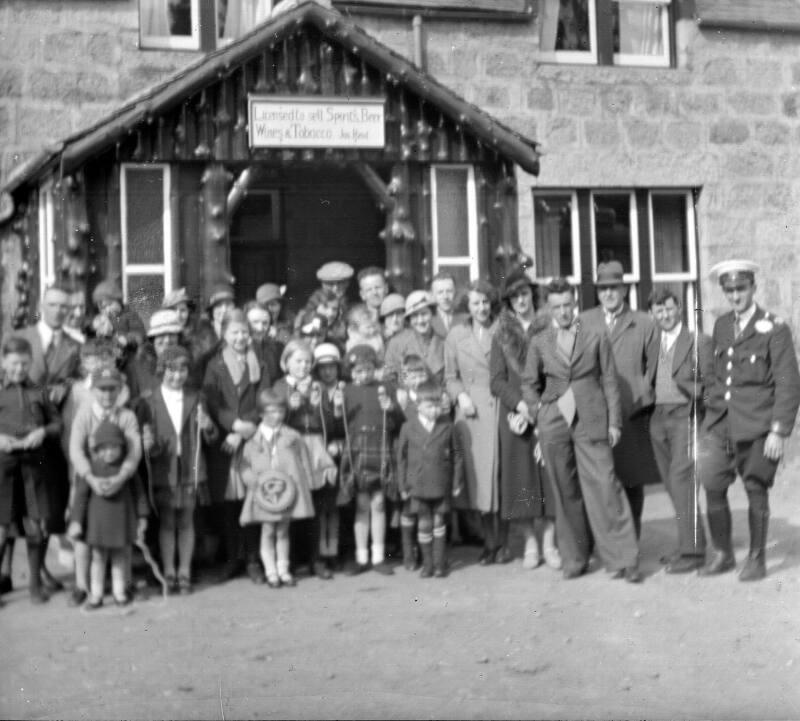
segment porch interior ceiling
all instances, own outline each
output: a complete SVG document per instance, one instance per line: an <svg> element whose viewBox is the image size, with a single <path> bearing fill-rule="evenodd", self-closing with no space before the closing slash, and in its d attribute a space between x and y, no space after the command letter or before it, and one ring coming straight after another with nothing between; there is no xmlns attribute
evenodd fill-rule
<svg viewBox="0 0 800 721"><path fill-rule="evenodd" d="M13 193L54 171L63 176L73 172L89 159L117 147L137 134L152 133L158 137L165 116L178 114L190 99L200 97L199 107L204 103L205 92L231 78L238 71L247 80L246 66L259 62L266 66L268 53L303 34L303 28L316 29L323 39L380 73L381 86L387 89L411 93L436 110L440 118L446 117L459 134L471 136L476 145L519 165L528 172L538 174L539 156L536 143L504 125L484 111L460 97L409 61L373 38L338 11L318 4L313 0L304 0L296 7L277 15L234 43L208 55L164 81L144 91L96 124L49 147L12 172L2 190ZM319 93L322 86L299 88L298 93L305 94ZM219 116L206 115L211 125L219 122ZM205 158L215 157L212 150Z"/></svg>

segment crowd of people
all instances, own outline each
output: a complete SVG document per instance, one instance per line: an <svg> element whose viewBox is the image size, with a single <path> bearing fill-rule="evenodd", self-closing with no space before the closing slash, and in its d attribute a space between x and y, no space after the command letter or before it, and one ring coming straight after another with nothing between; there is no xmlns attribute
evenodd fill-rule
<svg viewBox="0 0 800 721"><path fill-rule="evenodd" d="M739 262L717 270L734 310L719 320L712 339L687 331L677 293L664 289L651 295L649 314L628 307L622 266L614 260L597 268L598 308L578 314L573 289L560 278L539 290L522 267L507 273L500 288L480 279L461 289L448 273L435 275L430 288L391 294L382 268L355 270L343 262L328 262L317 271L320 286L296 315L288 312L283 287L267 282L239 309L232 286L214 287L201 314L184 288L168 293L145 326L112 282L101 282L91 296L97 313L86 323L69 294L56 286L44 291L38 322L3 339L0 402L0 592L12 588L10 565L15 538L27 544L31 601L40 604L63 585L46 569L45 554L52 535L71 545L75 562L70 604L93 610L103 605L109 565L113 601L120 606L131 602L133 546L156 556L168 593L191 594L194 570L200 562L216 567L219 582L245 572L256 585L295 586L295 569L304 566L321 579L372 571L392 576L398 563L426 578L448 575L447 541L478 540L480 565L513 561L509 524L516 524L523 539L522 564L527 570L546 565L571 579L584 573L594 552L613 577L640 583L638 543L646 482L663 480L675 508L679 547L662 558L668 573L721 574L734 566L726 492L738 471L750 498L751 550L741 575L744 581L763 577L769 487L800 402L800 377L787 325L754 305L755 269ZM707 559L693 458L702 459L713 554ZM705 413L707 443L696 453L688 428L698 427ZM347 295L355 276L359 303Z"/></svg>

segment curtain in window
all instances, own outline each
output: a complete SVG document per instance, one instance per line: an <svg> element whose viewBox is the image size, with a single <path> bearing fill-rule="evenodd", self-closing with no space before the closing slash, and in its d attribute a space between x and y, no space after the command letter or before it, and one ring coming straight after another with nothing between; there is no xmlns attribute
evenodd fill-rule
<svg viewBox="0 0 800 721"><path fill-rule="evenodd" d="M589 0L543 0L540 5L541 13L540 50L545 51L563 50L580 51L587 51L591 50L589 26Z"/></svg>
<svg viewBox="0 0 800 721"><path fill-rule="evenodd" d="M141 34L145 36L162 37L171 35L168 5L168 0L140 0L140 22Z"/></svg>
<svg viewBox="0 0 800 721"><path fill-rule="evenodd" d="M259 24L269 18L273 4L272 0L228 0L224 23L220 30L220 35L229 38L238 38L255 28Z"/></svg>
<svg viewBox="0 0 800 721"><path fill-rule="evenodd" d="M617 4L618 14L619 52L623 54L642 55L649 56L664 54L661 18L662 6L657 4L620 0Z"/></svg>
<svg viewBox="0 0 800 721"><path fill-rule="evenodd" d="M686 219L686 210L685 201L682 196L660 195L654 195L652 199L653 219L653 242L655 269L656 273L677 273L688 272L690 268L689 264Z"/></svg>
<svg viewBox="0 0 800 721"><path fill-rule="evenodd" d="M535 239L536 273L538 277L559 276L564 276L572 274L571 239L569 221L570 198L552 197L546 199L540 198L535 201Z"/></svg>

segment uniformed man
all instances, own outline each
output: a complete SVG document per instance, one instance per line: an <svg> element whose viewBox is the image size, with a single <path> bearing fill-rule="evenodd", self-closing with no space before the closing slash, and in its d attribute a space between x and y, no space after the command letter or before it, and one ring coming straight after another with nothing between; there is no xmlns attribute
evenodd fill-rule
<svg viewBox="0 0 800 721"><path fill-rule="evenodd" d="M711 271L712 277L717 277L732 310L718 319L713 330L713 365L700 459L701 480L706 490L708 523L714 552L699 574L715 575L734 569L735 561L731 539L731 515L726 493L738 473L743 479L749 502L750 553L739 577L743 581L759 580L766 576L765 549L769 516L768 489L772 486L778 463L783 455L785 442L793 427L800 402L800 375L790 330L782 320L754 303L756 264L743 260L731 260L717 264Z"/></svg>

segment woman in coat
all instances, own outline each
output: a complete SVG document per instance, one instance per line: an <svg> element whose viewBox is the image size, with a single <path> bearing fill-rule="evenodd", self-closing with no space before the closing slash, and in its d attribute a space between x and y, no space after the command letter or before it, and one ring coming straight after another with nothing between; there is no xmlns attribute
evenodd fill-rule
<svg viewBox="0 0 800 721"><path fill-rule="evenodd" d="M464 496L469 508L481 514L484 537L484 547L479 559L482 565L510 561L510 555L500 536L498 513L499 509L498 468L498 401L491 393L489 360L495 327L492 310L496 299L496 290L487 281L475 280L468 287L468 306L470 317L465 323L454 326L449 332L445 342L445 380L448 394L456 408L455 429L464 453Z"/></svg>
<svg viewBox="0 0 800 721"><path fill-rule="evenodd" d="M504 283L502 295L505 306L500 314L492 345L490 364L492 393L499 399L500 489L500 518L503 523L518 522L525 540L523 567L531 569L538 567L543 559L551 568L560 568L561 560L554 542L554 511L551 488L543 467L534 458L535 439L533 427L524 420L529 414L521 390L521 374L524 369L528 346L532 337L547 326L548 320L536 317L534 298L534 286L521 268L510 273ZM537 521L541 526L542 546L541 551L536 534Z"/></svg>

